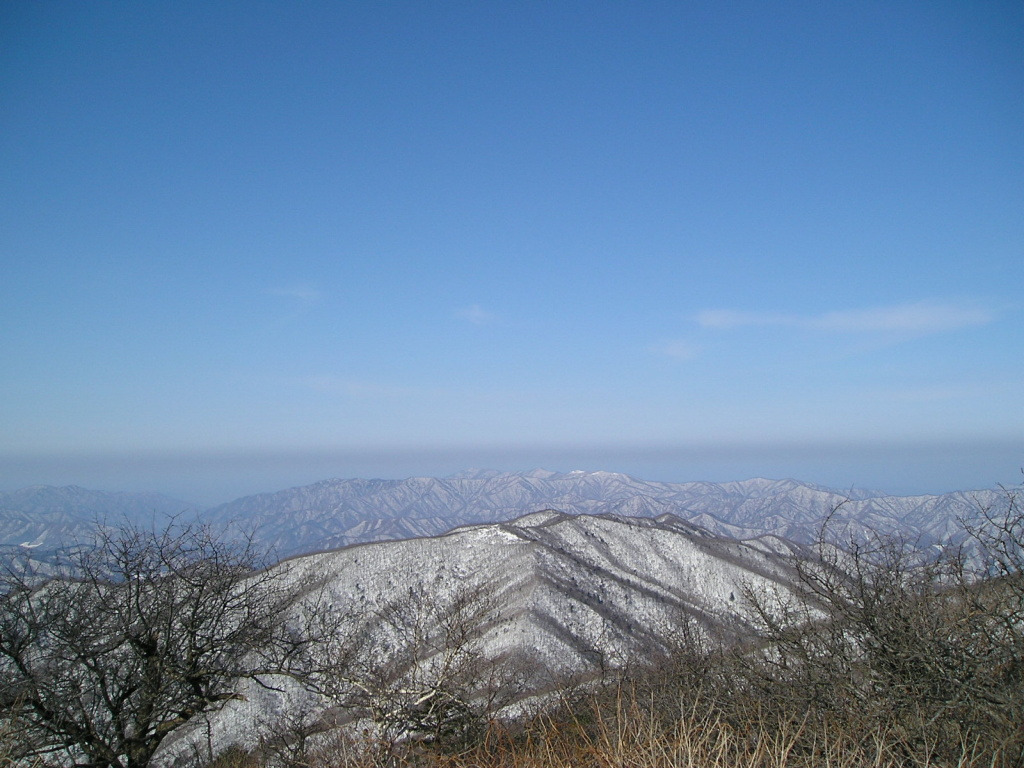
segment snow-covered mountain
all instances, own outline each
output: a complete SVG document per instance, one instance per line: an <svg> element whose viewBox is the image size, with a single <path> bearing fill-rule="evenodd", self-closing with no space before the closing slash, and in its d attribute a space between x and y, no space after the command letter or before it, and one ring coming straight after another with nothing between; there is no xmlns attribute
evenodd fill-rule
<svg viewBox="0 0 1024 768"><path fill-rule="evenodd" d="M162 516L173 515L195 509L194 505L156 493L105 492L86 489L78 486L34 486L7 493L0 493L0 547L20 547L34 550L39 555L82 541L92 532L97 521L105 521L115 524L121 521L146 522Z"/></svg>
<svg viewBox="0 0 1024 768"><path fill-rule="evenodd" d="M242 498L210 510L211 519L253 526L260 541L271 544L281 556L361 542L437 535L458 526L508 520L548 508L569 514L610 514L654 518L668 514L696 524L720 535L747 539L768 533L803 543L813 539L826 520L840 538L867 528L886 534L897 534L926 546L959 529L959 519L975 517L980 507L997 505L1005 499L995 490L903 497L863 491L839 491L797 481L756 479L725 483L666 483L641 480L612 472L553 472L539 470L513 473L473 471L445 478L416 477L403 480L327 480L311 485Z"/></svg>
<svg viewBox="0 0 1024 768"><path fill-rule="evenodd" d="M336 604L391 603L408 593L411 582L426 585L445 603L456 592L481 588L494 599L501 619L489 632L486 646L492 654L510 645L539 654L547 664L564 667L593 664L592 649L625 657L640 655L664 636L663 630L686 614L706 626L742 628L747 622L743 592L752 585L788 588L794 577L790 562L798 547L770 536L745 542L719 537L670 515L655 519L618 516L569 515L543 510L506 523L466 526L440 536L367 544L295 558L286 564L291 578L326 579Z"/></svg>
<svg viewBox="0 0 1024 768"><path fill-rule="evenodd" d="M363 544L287 560L276 567L289 584L320 585L313 592L324 597L307 604L301 624L332 614L347 617L341 633L358 626L369 628L341 676L358 678L362 663L377 683L409 638L423 638L428 652L392 667L395 675L409 675L413 665L423 672L446 648L438 636L451 631L454 609L465 596L480 603L459 608L474 624L465 632L456 626L455 637L473 646L464 658L482 666L467 686L479 685L491 661L514 661L520 695L547 689L570 678L589 679L603 671L648 661L672 642L673 634L685 623L696 631L712 630L726 636L742 633L753 621L748 595L769 594L784 598L792 593L795 577L791 558L800 548L770 536L744 542L717 536L669 515L657 519L565 514L542 510L510 522L466 526L440 536ZM215 750L256 737L255 723L266 727L304 707L317 707L292 682L280 680L276 691L254 685L212 718ZM358 644L345 640L330 654L342 654ZM185 740L168 751L184 749Z"/></svg>

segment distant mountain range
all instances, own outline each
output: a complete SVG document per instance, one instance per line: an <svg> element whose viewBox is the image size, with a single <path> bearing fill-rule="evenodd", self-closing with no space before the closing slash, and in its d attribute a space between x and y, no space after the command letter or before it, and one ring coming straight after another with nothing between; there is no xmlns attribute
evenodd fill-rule
<svg viewBox="0 0 1024 768"><path fill-rule="evenodd" d="M196 510L195 505L155 493L108 492L91 490L76 486L34 486L7 493L0 493L0 546L30 548L40 553L48 553L87 539L97 522L118 523L122 521L143 522L166 516Z"/></svg>
<svg viewBox="0 0 1024 768"><path fill-rule="evenodd" d="M353 543L436 535L462 525L505 521L544 509L570 514L606 514L654 518L670 514L720 535L744 539L770 534L802 543L814 539L827 519L835 535L844 538L868 528L886 534L898 534L927 547L959 529L959 519L976 517L980 507L995 505L1003 498L996 490L904 497L864 491L840 491L793 480L756 479L726 483L691 482L678 484L646 481L613 472L554 472L538 470L527 472L472 471L445 478L411 478L403 480L328 480L307 486L242 498L207 511L211 519L219 522L238 521L255 529L258 539L274 546L281 555L335 548Z"/></svg>
<svg viewBox="0 0 1024 768"><path fill-rule="evenodd" d="M254 532L257 541L280 557L337 548L356 543L439 535L460 526L507 521L545 509L567 514L612 515L655 518L668 514L722 536L747 539L769 534L798 542L811 541L827 521L833 535L842 539L868 529L900 536L928 547L960 529L960 520L977 517L979 509L1004 504L1005 496L997 490L964 491L939 495L892 496L877 492L836 490L794 480L755 479L725 483L668 483L647 481L612 472L504 472L475 470L444 478L415 477L402 480L333 479L291 489L244 497L199 513L187 503L156 494L106 493L74 487L35 487L0 495L0 545L38 548L39 554L81 540L96 520L140 520L185 512L198 514L217 525L236 524Z"/></svg>

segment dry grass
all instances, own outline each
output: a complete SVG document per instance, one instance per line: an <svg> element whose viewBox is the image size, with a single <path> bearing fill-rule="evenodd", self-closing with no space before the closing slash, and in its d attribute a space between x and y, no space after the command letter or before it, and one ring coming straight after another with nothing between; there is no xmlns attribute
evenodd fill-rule
<svg viewBox="0 0 1024 768"><path fill-rule="evenodd" d="M920 749L920 738L909 739L905 723L864 735L810 722L810 718L782 717L775 711L739 725L725 721L697 698L666 727L664 716L636 695L620 693L611 700L595 697L574 716L543 715L513 730L494 723L480 744L459 754L440 754L422 745L401 745L391 748L337 737L289 768L1011 768L1015 762L991 749L983 749L965 739L958 754L941 758Z"/></svg>

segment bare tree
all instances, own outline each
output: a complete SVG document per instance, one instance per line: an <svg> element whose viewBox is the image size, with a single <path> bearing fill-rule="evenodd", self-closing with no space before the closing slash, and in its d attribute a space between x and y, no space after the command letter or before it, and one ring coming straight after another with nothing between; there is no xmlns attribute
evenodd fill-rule
<svg viewBox="0 0 1024 768"><path fill-rule="evenodd" d="M61 577L37 578L29 569L7 567L0 590L0 708L22 728L29 755L96 768L144 768L167 737L199 714L215 710L238 695L240 680L287 670L289 662L304 648L307 640L287 631L286 613L294 598L281 569L264 570L251 542L227 544L202 525L172 523L163 530L99 527L94 548L84 548L71 558Z"/></svg>

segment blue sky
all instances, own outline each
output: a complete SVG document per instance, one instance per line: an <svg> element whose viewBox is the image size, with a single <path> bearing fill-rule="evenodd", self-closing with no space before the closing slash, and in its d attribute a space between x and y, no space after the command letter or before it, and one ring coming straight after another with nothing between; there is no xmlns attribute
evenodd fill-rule
<svg viewBox="0 0 1024 768"><path fill-rule="evenodd" d="M722 480L764 475L913 492L1018 482L1024 453L1024 10L1019 2L712 3L484 2L223 3L10 2L0 15L0 488L44 483L161 490L208 502L333 476L441 474L472 466L614 469L660 480Z"/></svg>

